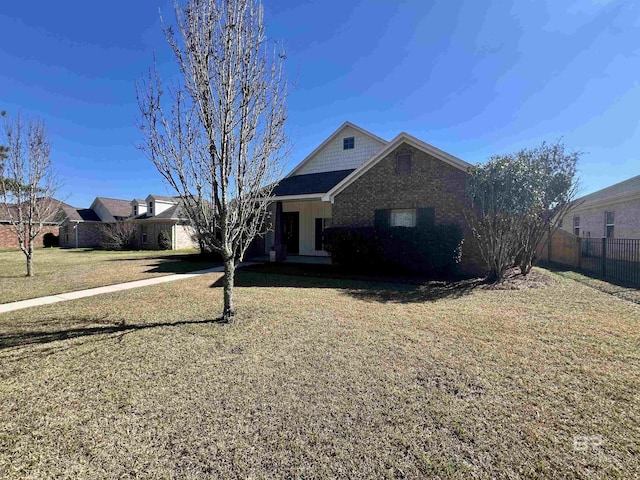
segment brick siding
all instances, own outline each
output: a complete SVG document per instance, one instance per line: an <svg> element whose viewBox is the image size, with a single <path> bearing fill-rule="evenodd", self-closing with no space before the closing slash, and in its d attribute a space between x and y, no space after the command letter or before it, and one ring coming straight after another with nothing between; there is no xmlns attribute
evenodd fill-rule
<svg viewBox="0 0 640 480"><path fill-rule="evenodd" d="M581 205L567 213L563 220L562 229L570 233L574 233L573 221L575 216L580 216L580 237L603 238L606 234L605 211L614 212L614 238L640 238L640 198L631 199L615 200L608 200L602 204L594 203Z"/></svg>
<svg viewBox="0 0 640 480"><path fill-rule="evenodd" d="M77 244L79 248L99 248L103 239L103 236L101 232L101 224L95 223L75 223L69 222L62 225L60 229L60 246L64 248L76 248L76 233L77 235Z"/></svg>
<svg viewBox="0 0 640 480"><path fill-rule="evenodd" d="M464 218L466 173L426 153L403 144L375 165L335 197L333 207L333 226L373 226L375 209L407 209L429 207L435 208L435 223L440 224L458 224L463 228L465 238L463 246L463 269L470 272L480 273L484 268L477 246ZM412 152L412 164L410 174L400 175L396 173L396 155L400 152Z"/></svg>
<svg viewBox="0 0 640 480"><path fill-rule="evenodd" d="M10 224L0 223L0 250L11 249L18 249L19 247L18 241L15 232ZM39 236L35 240L35 246L39 248L43 247L43 238L46 233L52 233L57 236L59 232L58 226L47 226L43 227Z"/></svg>

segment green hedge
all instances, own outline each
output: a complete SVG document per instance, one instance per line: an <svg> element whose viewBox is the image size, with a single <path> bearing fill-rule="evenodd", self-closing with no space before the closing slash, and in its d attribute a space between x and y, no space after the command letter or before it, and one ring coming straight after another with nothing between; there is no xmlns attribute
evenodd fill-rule
<svg viewBox="0 0 640 480"><path fill-rule="evenodd" d="M463 236L461 228L456 225L436 225L413 228L401 227L382 228L368 227L355 228L337 227L326 229L323 236L325 250L329 253L334 263L352 270L363 271L377 271L392 272L396 271L420 273L432 276L440 276L454 273L461 259Z"/></svg>

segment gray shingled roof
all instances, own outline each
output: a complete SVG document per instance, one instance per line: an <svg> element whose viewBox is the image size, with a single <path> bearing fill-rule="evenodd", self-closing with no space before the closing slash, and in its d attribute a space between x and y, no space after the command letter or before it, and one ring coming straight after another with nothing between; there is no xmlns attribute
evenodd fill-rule
<svg viewBox="0 0 640 480"><path fill-rule="evenodd" d="M18 216L17 207L13 204L8 204L0 203L0 223L10 223L10 216L8 215L7 208L13 212L13 217L15 220ZM45 224L57 224L57 217L59 212L59 208L57 209L54 208L53 212L50 216L45 222ZM59 204L59 207L65 207L74 208L69 205L61 201L54 198L46 198ZM46 199L38 199L41 201Z"/></svg>
<svg viewBox="0 0 640 480"><path fill-rule="evenodd" d="M98 200L106 207L110 214L114 217L129 217L131 214L131 200L126 200L116 199L101 197L97 197L96 200Z"/></svg>
<svg viewBox="0 0 640 480"><path fill-rule="evenodd" d="M181 205L175 205L151 218L157 219L178 220L183 220L187 218L186 214L185 214Z"/></svg>
<svg viewBox="0 0 640 480"><path fill-rule="evenodd" d="M89 209L80 209L64 204L61 208L69 220L76 221L94 221L98 222L101 221L97 214L93 210Z"/></svg>
<svg viewBox="0 0 640 480"><path fill-rule="evenodd" d="M287 196L294 195L317 194L326 193L355 170L349 169L343 170L292 176L282 179L273 191L273 196Z"/></svg>
<svg viewBox="0 0 640 480"><path fill-rule="evenodd" d="M614 199L635 193L640 192L640 175L639 175L589 194L577 199L575 203L582 202L587 203L596 202Z"/></svg>
<svg viewBox="0 0 640 480"><path fill-rule="evenodd" d="M175 203L175 202L179 201L180 197L176 197L166 196L152 194L149 196L156 200L167 202Z"/></svg>

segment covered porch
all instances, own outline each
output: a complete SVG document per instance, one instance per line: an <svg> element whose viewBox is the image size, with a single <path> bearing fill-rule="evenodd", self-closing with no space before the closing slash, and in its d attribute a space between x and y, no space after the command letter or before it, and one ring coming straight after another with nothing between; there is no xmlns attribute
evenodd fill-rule
<svg viewBox="0 0 640 480"><path fill-rule="evenodd" d="M314 199L276 199L270 207L271 228L265 239L265 255L269 257L271 250L275 251L278 261L289 259L295 259L297 263L311 263L304 259L323 258L328 260L328 253L324 250L322 242L322 232L331 226L332 206L330 202L324 202L318 198Z"/></svg>

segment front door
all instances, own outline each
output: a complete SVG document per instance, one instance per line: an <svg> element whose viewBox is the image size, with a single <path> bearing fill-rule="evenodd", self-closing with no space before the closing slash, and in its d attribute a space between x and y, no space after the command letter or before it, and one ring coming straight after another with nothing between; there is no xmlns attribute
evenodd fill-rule
<svg viewBox="0 0 640 480"><path fill-rule="evenodd" d="M299 212L283 212L283 224L284 242L287 248L287 254L299 254Z"/></svg>

